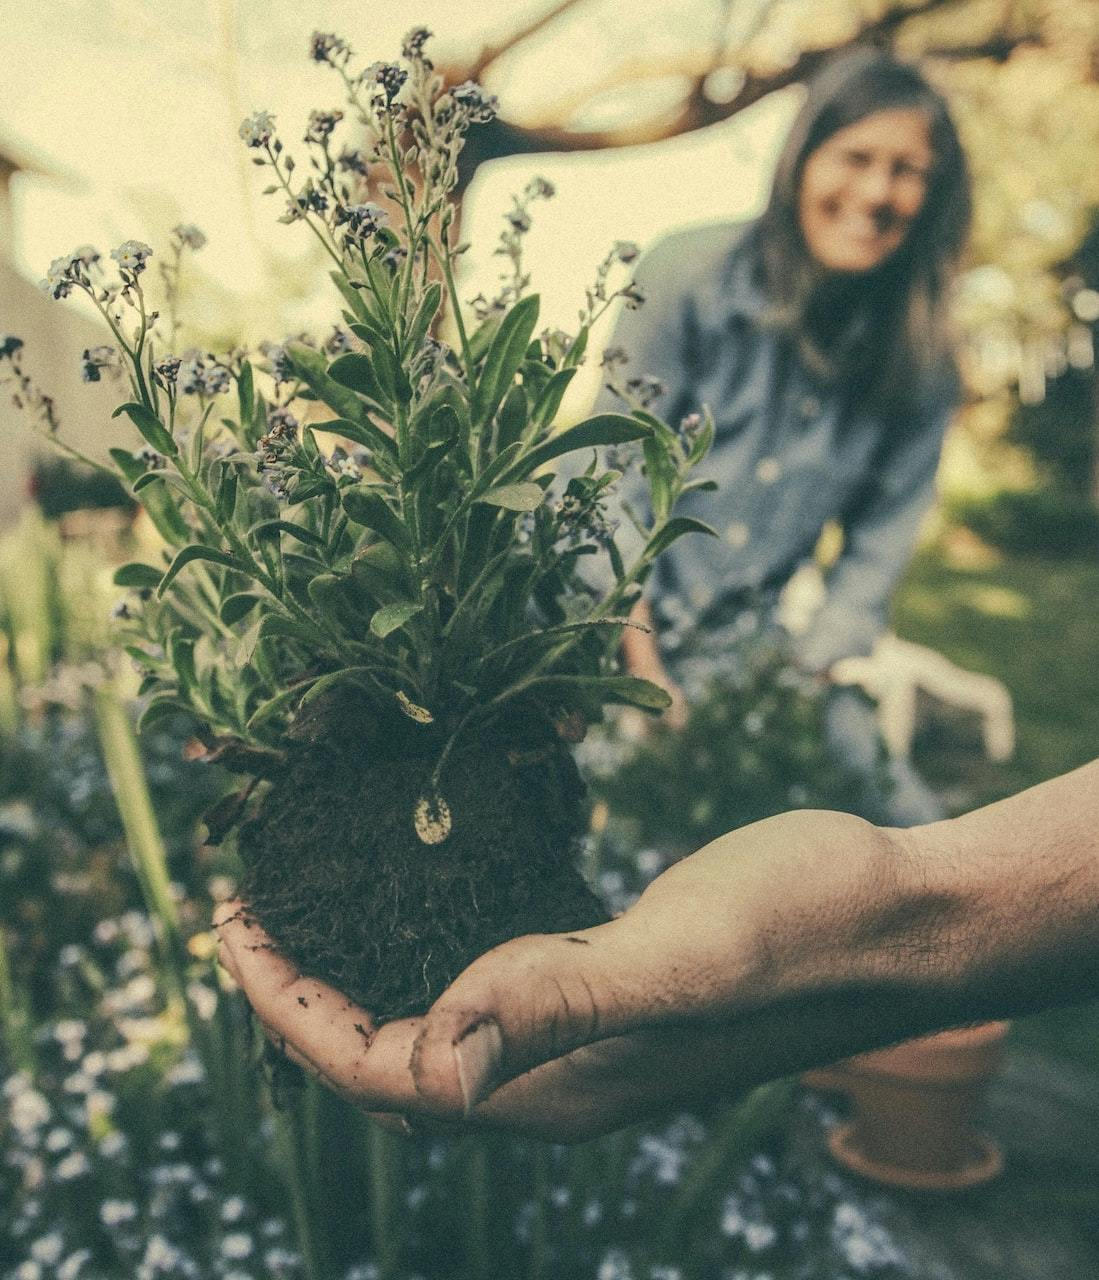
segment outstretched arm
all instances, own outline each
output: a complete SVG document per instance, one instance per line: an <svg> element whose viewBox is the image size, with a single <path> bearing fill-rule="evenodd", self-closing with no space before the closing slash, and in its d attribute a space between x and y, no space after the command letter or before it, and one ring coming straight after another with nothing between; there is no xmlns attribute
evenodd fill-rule
<svg viewBox="0 0 1099 1280"><path fill-rule="evenodd" d="M489 952L460 976L423 1019L387 1024L369 1045L351 1026L366 1016L327 988L322 1012L304 1014L296 999L297 973L266 949L248 950L263 937L238 919L221 928L224 957L275 1040L284 1039L291 1055L368 1109L426 1113L568 1139L587 1137L644 1116L942 1027L1086 999L1099 981L1099 761L966 817L900 832L884 830L850 816L821 811L790 813L732 832L669 869L618 920L581 933L520 938Z"/></svg>

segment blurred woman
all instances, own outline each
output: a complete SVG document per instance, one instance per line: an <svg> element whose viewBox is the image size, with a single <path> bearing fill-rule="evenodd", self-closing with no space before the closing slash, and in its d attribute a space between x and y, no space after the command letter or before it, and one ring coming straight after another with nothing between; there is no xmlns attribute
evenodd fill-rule
<svg viewBox="0 0 1099 1280"><path fill-rule="evenodd" d="M637 611L656 626L653 637L629 630L624 643L630 669L673 688L681 714L683 684L692 693L731 661L745 633L773 617L779 595L799 566L810 560L825 525L835 520L843 531L843 548L828 578L826 597L810 628L793 646L799 666L825 680L836 659L868 653L886 624L889 603L930 502L943 436L960 394L946 318L951 282L966 239L972 206L966 162L945 102L917 70L879 50L862 50L833 61L812 85L780 158L768 208L756 221L691 228L663 239L640 262L636 280L648 299L641 309L623 313L604 361L611 371L600 409L640 397L658 414L689 433L704 405L715 416L716 440L703 471L719 488L687 495L678 511L710 522L720 536L681 538L659 561ZM838 753L869 779L879 770L873 709L855 692L836 689L828 696L828 734ZM939 816L937 800L904 762L895 764L887 815L897 822L927 821ZM623 518L618 543L628 552L633 526ZM628 509L633 488L627 476L621 496Z"/></svg>

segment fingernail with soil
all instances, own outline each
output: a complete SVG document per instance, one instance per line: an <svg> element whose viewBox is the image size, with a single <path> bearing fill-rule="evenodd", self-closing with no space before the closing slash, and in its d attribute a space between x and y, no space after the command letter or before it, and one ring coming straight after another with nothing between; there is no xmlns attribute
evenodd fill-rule
<svg viewBox="0 0 1099 1280"><path fill-rule="evenodd" d="M470 1113L473 1107L492 1092L494 1079L501 1062L503 1046L500 1028L495 1021L487 1020L475 1025L452 1046L466 1115Z"/></svg>

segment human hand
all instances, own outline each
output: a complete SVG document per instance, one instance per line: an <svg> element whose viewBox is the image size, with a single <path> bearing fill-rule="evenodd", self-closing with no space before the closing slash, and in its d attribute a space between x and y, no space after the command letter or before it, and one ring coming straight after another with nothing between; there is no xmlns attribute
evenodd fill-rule
<svg viewBox="0 0 1099 1280"><path fill-rule="evenodd" d="M808 895L807 910L817 909L808 870L821 850L859 871L851 846L874 837L871 825L839 813L786 814L727 835L658 876L634 906L610 923L568 934L527 936L504 944L483 956L459 976L425 1016L375 1026L367 1013L331 987L299 974L237 903L222 904L215 917L222 963L240 984L270 1039L290 1058L354 1104L368 1111L514 1130L552 1140L580 1140L688 1105L734 1095L768 1078L838 1055L819 1039L809 1048L783 1023L782 986L804 981L805 957L777 966L782 950L771 928L776 865L786 866Z"/></svg>

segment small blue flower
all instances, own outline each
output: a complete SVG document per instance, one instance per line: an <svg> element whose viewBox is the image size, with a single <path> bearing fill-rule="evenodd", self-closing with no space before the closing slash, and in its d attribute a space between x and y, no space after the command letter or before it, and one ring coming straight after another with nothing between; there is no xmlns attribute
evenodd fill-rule
<svg viewBox="0 0 1099 1280"><path fill-rule="evenodd" d="M249 148L257 148L264 147L270 143L274 132L275 118L273 114L264 110L254 112L241 123L238 131L239 135Z"/></svg>
<svg viewBox="0 0 1099 1280"><path fill-rule="evenodd" d="M153 249L143 242L131 239L126 241L116 249L112 250L110 256L118 265L120 270L135 276L144 271L148 258L153 255Z"/></svg>

